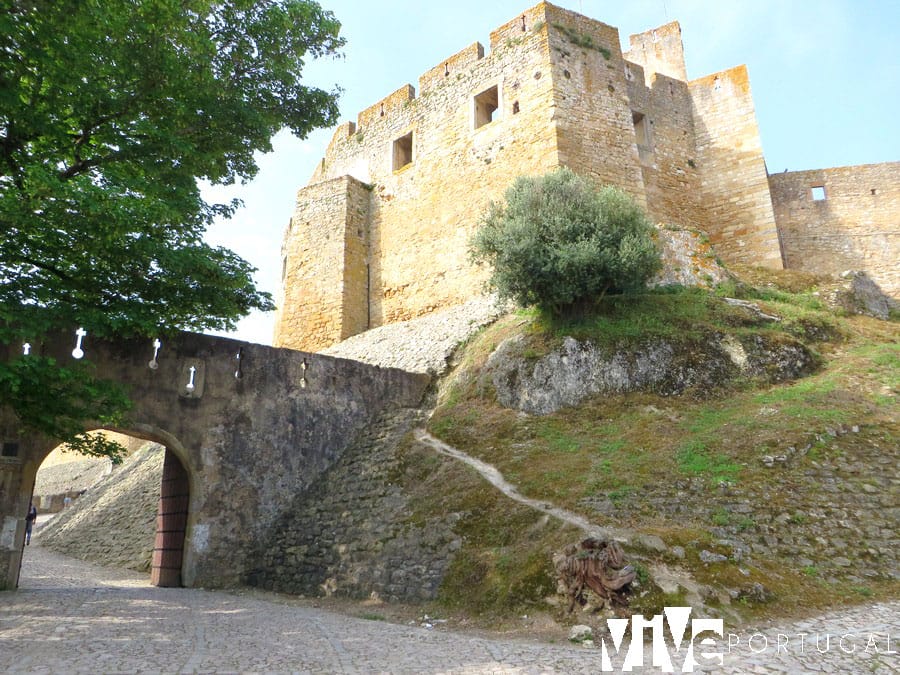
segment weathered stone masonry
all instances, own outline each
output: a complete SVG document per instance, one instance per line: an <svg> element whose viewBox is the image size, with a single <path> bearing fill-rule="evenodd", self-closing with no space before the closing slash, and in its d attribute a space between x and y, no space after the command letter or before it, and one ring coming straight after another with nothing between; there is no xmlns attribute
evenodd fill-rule
<svg viewBox="0 0 900 675"><path fill-rule="evenodd" d="M430 377L343 359L243 343L227 339L185 333L163 340L156 370L147 366L154 352L149 340L107 342L87 337L84 357L101 377L116 381L127 387L133 405L127 426L116 430L163 444L177 458L187 474L189 493L183 552L158 561L169 582L176 581L180 567L181 581L187 586L227 586L240 582L254 565L260 537L297 495L314 485L368 425L387 409L418 405ZM15 586L24 542L24 520L38 467L57 442L20 429L10 409L0 409L0 440L4 450L0 462L0 588ZM63 363L71 360L72 342L66 337L32 345L32 353L52 356ZM169 528L161 528L156 547L159 551L176 549ZM26 358L20 345L0 346L0 359ZM170 494L178 503L160 512L183 512L183 484Z"/></svg>
<svg viewBox="0 0 900 675"><path fill-rule="evenodd" d="M848 269L865 270L894 298L900 297L900 162L772 174L769 180L777 220L782 237L785 267L821 273L839 273Z"/></svg>
<svg viewBox="0 0 900 675"><path fill-rule="evenodd" d="M516 177L567 166L602 183L618 184L646 206L656 221L703 229L724 261L809 269L811 257L801 251L811 240L800 231L815 226L846 243L826 246L829 268L864 267L889 293L897 294L895 259L890 248L878 250L878 236L896 242L896 204L890 189L891 164L872 169L880 174L876 217L856 218L872 204L842 196L842 207L832 209L826 224L817 224L788 204L776 178L767 176L747 70L742 66L688 81L679 24L673 23L630 37L630 49L623 54L616 28L542 2L491 33L489 54L476 42L421 75L417 90L407 84L339 127L308 186L298 191L297 206L284 238L282 294L274 344L316 351L364 330L465 302L480 292L484 276L467 261L467 242L488 202L499 198ZM828 169L828 176L859 176L860 168ZM843 262L832 256L849 248L860 254Z"/></svg>

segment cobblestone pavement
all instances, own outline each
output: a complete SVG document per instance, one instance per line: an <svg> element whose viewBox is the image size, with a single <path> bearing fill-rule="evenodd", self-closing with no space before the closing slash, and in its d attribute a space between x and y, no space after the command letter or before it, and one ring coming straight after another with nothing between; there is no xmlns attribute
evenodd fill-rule
<svg viewBox="0 0 900 675"><path fill-rule="evenodd" d="M275 602L267 598L195 589L162 589L149 587L146 576L98 567L33 546L28 548L19 591L0 593L0 672L97 673L154 672L475 673L595 673L601 670L600 649L483 637L349 617L319 609ZM794 674L808 672L859 673L900 672L900 602L860 608L768 630L753 638L754 655L746 645L752 633L741 634L741 642L725 655L726 667L714 667L707 672ZM789 637L788 647L777 649L778 632ZM798 633L808 634L801 654ZM829 649L823 655L825 635L830 634ZM678 672L681 661L676 655L672 658ZM879 653L869 646L871 638L876 641ZM850 633L841 646L838 637ZM646 667L641 672L660 672Z"/></svg>

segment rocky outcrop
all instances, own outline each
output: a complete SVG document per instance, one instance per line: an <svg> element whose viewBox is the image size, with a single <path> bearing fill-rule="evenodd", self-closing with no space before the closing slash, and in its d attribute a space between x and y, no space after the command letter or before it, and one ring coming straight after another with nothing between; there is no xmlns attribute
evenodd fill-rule
<svg viewBox="0 0 900 675"><path fill-rule="evenodd" d="M814 356L803 344L785 337L764 337L760 334L744 337L711 333L705 340L683 341L659 338L650 339L618 348L602 348L590 342L565 337L560 347L537 359L526 356L528 341L525 335L516 335L502 342L488 359L482 377L492 384L501 405L532 414L549 414L563 407L575 405L589 397L600 394L613 395L645 390L663 395L676 395L691 391L701 393L716 389L739 377L752 377L774 382L797 378L811 371L816 363Z"/></svg>
<svg viewBox="0 0 900 675"><path fill-rule="evenodd" d="M706 236L700 231L669 225L658 225L656 238L659 246L662 266L660 270L650 281L648 285L652 287L675 285L711 288L731 277L730 273L720 264Z"/></svg>
<svg viewBox="0 0 900 675"><path fill-rule="evenodd" d="M840 280L835 288L828 289L827 298L830 304L849 313L866 315L885 320L889 318L891 309L900 309L900 303L885 294L881 288L863 271L846 271L840 275Z"/></svg>

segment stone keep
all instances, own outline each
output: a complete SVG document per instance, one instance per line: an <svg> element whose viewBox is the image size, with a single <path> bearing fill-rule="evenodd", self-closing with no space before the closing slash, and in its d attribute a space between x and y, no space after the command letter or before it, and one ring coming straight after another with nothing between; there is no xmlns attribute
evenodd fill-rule
<svg viewBox="0 0 900 675"><path fill-rule="evenodd" d="M417 91L407 84L338 127L308 186L299 190L296 208L284 237L282 286L273 344L315 352L369 328L404 320L466 301L481 292L486 273L469 264L466 245L489 201L500 199L517 176L542 174L561 166L628 191L658 221L704 230L725 262L838 271L849 266L866 269L889 292L897 294L897 229L886 216L848 223L848 219L868 209L870 196L897 215L900 163L880 165L862 175L856 167L768 176L745 65L694 80L687 80L680 26L676 22L630 37L630 49L623 54L615 27L542 2L491 33L489 54L477 41L420 76ZM824 184L842 206L839 212L813 203Z"/></svg>

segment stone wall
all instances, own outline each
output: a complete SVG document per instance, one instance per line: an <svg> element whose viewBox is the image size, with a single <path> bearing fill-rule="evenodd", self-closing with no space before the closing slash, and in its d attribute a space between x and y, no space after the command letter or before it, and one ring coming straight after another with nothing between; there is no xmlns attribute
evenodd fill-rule
<svg viewBox="0 0 900 675"><path fill-rule="evenodd" d="M150 443L131 455L110 474L94 485L68 508L55 516L37 532L33 543L84 560L107 566L122 567L139 571L149 571L154 544L163 460L165 449L158 444Z"/></svg>
<svg viewBox="0 0 900 675"><path fill-rule="evenodd" d="M150 340L103 341L92 337L88 326L84 360L99 376L119 382L128 390L133 404L126 422L116 431L161 443L178 457L189 475L191 490L183 571L185 585L226 586L237 582L252 562L258 533L277 518L293 496L311 487L367 425L387 408L418 405L431 378L336 358L187 333L164 337L155 368L147 367L154 351ZM57 443L21 429L9 409L0 409L0 440L5 448L0 464L0 585L15 585L24 539L24 520L38 467ZM55 358L60 363L71 363L72 340L67 334L32 344L32 354L23 357L20 345L0 346L0 359L11 360L41 355Z"/></svg>
<svg viewBox="0 0 900 675"><path fill-rule="evenodd" d="M298 193L295 211L291 219L282 254L282 294L290 297L279 299L279 311L275 324L274 345L314 351L366 330L368 326L368 267L367 252L369 191L365 185L349 176L343 176L303 188ZM302 297L291 295L294 289L302 289Z"/></svg>
<svg viewBox="0 0 900 675"><path fill-rule="evenodd" d="M360 113L356 122L339 126L313 182L336 178L346 174L372 186L369 226L369 304L370 327L398 321L463 302L478 294L483 277L473 272L466 255L467 243L489 201L498 197L520 173L543 173L557 165L547 25L540 5L492 34L489 54L477 43L435 66L420 77L418 93L408 84ZM475 108L481 94L497 99L493 120L478 126ZM305 301L307 296L302 286L286 284L284 305ZM294 254L307 261L300 242L289 234L286 247L290 268ZM339 261L324 248L313 253L334 263ZM407 156L399 149L405 142L409 144Z"/></svg>
<svg viewBox="0 0 900 675"><path fill-rule="evenodd" d="M775 220L747 70L744 65L729 70L691 81L689 87L694 110L694 126L697 150L696 165L700 173L707 221L704 227L717 251L726 262L736 262L782 269L782 263Z"/></svg>
<svg viewBox="0 0 900 675"><path fill-rule="evenodd" d="M781 173L768 176L778 227L781 231L786 267L818 273L839 273L849 269L864 270L892 297L900 299L900 167L900 162Z"/></svg>
<svg viewBox="0 0 900 675"><path fill-rule="evenodd" d="M273 525L266 529L256 568L247 575L247 583L271 590L314 596L333 594L358 598L374 596L389 601L418 601L434 599L453 554L460 546L459 537L453 533L451 518L416 524L409 523L409 498L400 485L401 466L400 453L401 440L414 424L422 421L420 410L405 410L386 415L368 430L310 492L299 496Z"/></svg>
<svg viewBox="0 0 900 675"><path fill-rule="evenodd" d="M460 304L482 293L485 271L468 264L468 242L489 202L500 199L517 176L542 174L563 165L600 183L612 183L632 194L656 222L703 230L725 263L835 271L857 266L897 293L897 170L895 164L828 170L814 176L796 174L796 181L830 182L828 201L806 210L794 178L768 178L747 70L744 65L688 81L680 28L677 21L630 37L630 49L623 54L617 29L574 12L541 2L491 33L489 53L477 42L438 64L418 78L419 90L406 84L338 128L308 187L299 192L297 210L284 239L285 271L275 344L317 350L365 330Z"/></svg>
<svg viewBox="0 0 900 675"><path fill-rule="evenodd" d="M601 183L617 184L635 197L657 221L708 230L725 261L748 261L780 267L780 255L746 70L739 69L687 84L680 28L676 22L631 38L632 49L623 56L617 29L576 13L541 2L491 33L489 53L477 42L431 68L418 79L418 91L408 83L359 113L356 121L340 125L308 186L298 193L297 209L284 238L284 279L275 339L277 345L318 350L365 329L405 320L464 302L480 294L485 273L468 264L467 244L490 200L499 200L517 176L542 174L564 165ZM359 182L370 187L367 203Z"/></svg>
<svg viewBox="0 0 900 675"><path fill-rule="evenodd" d="M629 95L626 85L626 65L621 52L618 29L575 13L548 6L547 16L551 51L548 72L553 81L554 98L553 102L559 163L595 180L599 184L615 184L627 191L643 206L647 204Z"/></svg>

